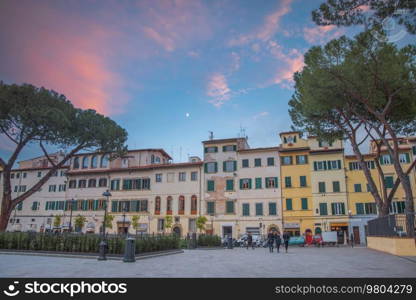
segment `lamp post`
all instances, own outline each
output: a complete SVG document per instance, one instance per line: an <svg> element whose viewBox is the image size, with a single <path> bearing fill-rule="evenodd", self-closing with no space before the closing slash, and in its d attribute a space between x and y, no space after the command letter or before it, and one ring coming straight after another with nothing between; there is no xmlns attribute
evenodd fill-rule
<svg viewBox="0 0 416 300"><path fill-rule="evenodd" d="M124 235L128 236L126 235L128 235L128 230L126 230L125 225L125 220L127 208L127 203L125 202L123 206L123 227Z"/></svg>
<svg viewBox="0 0 416 300"><path fill-rule="evenodd" d="M70 201L71 206L70 213L69 231L71 234L72 230L72 220L73 206L75 205L76 201L72 198Z"/></svg>
<svg viewBox="0 0 416 300"><path fill-rule="evenodd" d="M104 202L104 215L103 224L102 237L101 241L99 245L99 255L98 260L106 260L106 254L108 246L107 245L105 234L106 223L107 209L107 205L109 201L109 197L111 197L112 196L110 192L108 190L102 194L106 199Z"/></svg>

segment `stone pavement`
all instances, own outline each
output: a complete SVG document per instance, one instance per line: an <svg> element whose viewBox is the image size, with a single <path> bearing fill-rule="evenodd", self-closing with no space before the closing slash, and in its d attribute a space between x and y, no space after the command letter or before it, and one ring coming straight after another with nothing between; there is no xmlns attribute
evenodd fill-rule
<svg viewBox="0 0 416 300"><path fill-rule="evenodd" d="M379 252L364 248L309 248L291 247L288 253L269 253L267 248L248 249L236 248L232 250L185 250L185 253L140 260L134 263L124 263L120 261L99 261L92 259L47 257L23 255L0 255L0 277L76 277L80 278L89 277L416 277L416 261Z"/></svg>

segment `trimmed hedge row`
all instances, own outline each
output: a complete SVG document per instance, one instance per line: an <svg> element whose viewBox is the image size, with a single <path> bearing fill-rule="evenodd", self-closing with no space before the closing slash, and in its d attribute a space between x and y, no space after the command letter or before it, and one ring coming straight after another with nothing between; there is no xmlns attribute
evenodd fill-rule
<svg viewBox="0 0 416 300"><path fill-rule="evenodd" d="M0 249L43 251L75 252L90 253L98 253L101 236L92 234L79 235L69 234L32 233L23 232L4 232L0 234ZM180 239L174 235L154 235L150 236L136 237L136 253L151 252L175 249L179 249L180 245ZM107 236L108 254L124 254L125 237L119 236Z"/></svg>
<svg viewBox="0 0 416 300"><path fill-rule="evenodd" d="M199 235L197 239L197 244L198 246L207 247L216 247L221 246L221 239L219 236L215 235L206 235L202 234L204 235Z"/></svg>

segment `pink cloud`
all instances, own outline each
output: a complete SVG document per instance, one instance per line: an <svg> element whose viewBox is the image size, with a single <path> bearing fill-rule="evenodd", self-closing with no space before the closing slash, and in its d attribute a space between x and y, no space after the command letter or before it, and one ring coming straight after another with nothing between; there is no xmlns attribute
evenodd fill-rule
<svg viewBox="0 0 416 300"><path fill-rule="evenodd" d="M174 42L171 38L167 36L163 36L154 29L150 27L145 26L144 25L143 30L146 35L157 43L163 46L163 47L166 51L170 52L175 50L175 46Z"/></svg>
<svg viewBox="0 0 416 300"><path fill-rule="evenodd" d="M304 66L304 56L299 50L295 49L291 49L289 52L285 53L279 45L273 44L271 51L272 55L279 60L280 64L276 73L272 80L272 84L277 84L285 88L290 88L293 83L293 77L294 73L300 71Z"/></svg>
<svg viewBox="0 0 416 300"><path fill-rule="evenodd" d="M254 31L247 34L243 34L236 38L231 39L228 43L229 46L239 46L244 45L257 40L265 42L269 41L278 31L280 27L280 19L291 11L291 4L294 0L283 0L279 1L279 5L278 9L269 15L265 17L264 22L261 26Z"/></svg>
<svg viewBox="0 0 416 300"><path fill-rule="evenodd" d="M231 99L232 93L231 95L231 90L228 86L226 78L223 74L219 73L215 73L210 77L207 88L207 95L212 98L208 101L216 107L220 107L224 104Z"/></svg>
<svg viewBox="0 0 416 300"><path fill-rule="evenodd" d="M343 29L339 29L334 25L328 25L326 26L305 27L303 30L303 33L305 40L312 44L317 43L322 43L340 36L345 32Z"/></svg>

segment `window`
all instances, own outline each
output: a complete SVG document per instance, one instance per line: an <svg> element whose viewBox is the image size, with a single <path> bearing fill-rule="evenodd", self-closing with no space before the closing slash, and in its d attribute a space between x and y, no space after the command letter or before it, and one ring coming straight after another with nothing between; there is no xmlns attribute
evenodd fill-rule
<svg viewBox="0 0 416 300"><path fill-rule="evenodd" d="M170 196L168 196L167 199L167 206L166 204L167 209L165 210L167 210L167 214L171 214L172 212L172 206L173 198Z"/></svg>
<svg viewBox="0 0 416 300"><path fill-rule="evenodd" d="M345 215L345 204L343 203L331 203L332 216L333 215Z"/></svg>
<svg viewBox="0 0 416 300"><path fill-rule="evenodd" d="M91 162L91 168L97 168L98 166L98 158L95 154L93 157L92 155Z"/></svg>
<svg viewBox="0 0 416 300"><path fill-rule="evenodd" d="M191 181L197 181L198 179L198 173L196 171L192 171L194 172L191 172Z"/></svg>
<svg viewBox="0 0 416 300"><path fill-rule="evenodd" d="M85 188L86 186L86 180L79 180L78 183L78 188Z"/></svg>
<svg viewBox="0 0 416 300"><path fill-rule="evenodd" d="M17 179L20 178L20 173L16 173L16 177Z"/></svg>
<svg viewBox="0 0 416 300"><path fill-rule="evenodd" d="M281 160L282 165L292 165L292 156L283 156L282 155Z"/></svg>
<svg viewBox="0 0 416 300"><path fill-rule="evenodd" d="M234 191L234 180L232 179L227 179L226 182L226 191Z"/></svg>
<svg viewBox="0 0 416 300"><path fill-rule="evenodd" d="M262 216L263 214L263 203L257 203L255 204L256 212L256 216Z"/></svg>
<svg viewBox="0 0 416 300"><path fill-rule="evenodd" d="M23 178L26 178L27 177L27 173L25 171L23 174Z"/></svg>
<svg viewBox="0 0 416 300"><path fill-rule="evenodd" d="M399 153L399 159L400 163L410 163L410 157L409 153Z"/></svg>
<svg viewBox="0 0 416 300"><path fill-rule="evenodd" d="M351 171L354 170L361 170L362 168L360 163L358 162L350 162L349 164L349 168ZM365 164L366 162L368 168L371 169L375 169L375 165L374 161L365 161Z"/></svg>
<svg viewBox="0 0 416 300"><path fill-rule="evenodd" d="M105 178L100 178L99 181L99 187L107 187L107 179Z"/></svg>
<svg viewBox="0 0 416 300"><path fill-rule="evenodd" d="M332 142L323 141L319 141L319 147L330 147L332 146Z"/></svg>
<svg viewBox="0 0 416 300"><path fill-rule="evenodd" d="M14 191L15 193L18 192L19 186L16 185L14 188Z"/></svg>
<svg viewBox="0 0 416 300"><path fill-rule="evenodd" d="M231 201L226 201L226 213L229 214L234 214L234 201L229 200Z"/></svg>
<svg viewBox="0 0 416 300"><path fill-rule="evenodd" d="M96 179L89 179L88 182L88 186L89 188L96 187Z"/></svg>
<svg viewBox="0 0 416 300"><path fill-rule="evenodd" d="M26 192L26 185L21 185L19 188L19 192ZM56 185L55 188L56 190Z"/></svg>
<svg viewBox="0 0 416 300"><path fill-rule="evenodd" d="M412 148L412 152L415 157L416 155L416 146L413 146Z"/></svg>
<svg viewBox="0 0 416 300"><path fill-rule="evenodd" d="M236 145L227 145L222 147L223 151L223 152L236 151L237 147Z"/></svg>
<svg viewBox="0 0 416 300"><path fill-rule="evenodd" d="M42 172L38 172L37 175L37 177L41 177L42 176Z"/></svg>
<svg viewBox="0 0 416 300"><path fill-rule="evenodd" d="M291 177L285 177L285 187L288 188L292 187L291 181Z"/></svg>
<svg viewBox="0 0 416 300"><path fill-rule="evenodd" d="M223 171L226 172L231 172L236 171L237 167L237 162L235 161L224 161L223 164Z"/></svg>
<svg viewBox="0 0 416 300"><path fill-rule="evenodd" d="M386 154L384 156L383 154L380 158L380 164L383 165L387 165L392 164L392 160L390 155Z"/></svg>
<svg viewBox="0 0 416 300"><path fill-rule="evenodd" d="M389 210L391 212L389 213L398 214L404 213L405 209L405 201L394 201L392 202L391 202Z"/></svg>
<svg viewBox="0 0 416 300"><path fill-rule="evenodd" d="M182 182L186 181L186 172L179 172L179 181Z"/></svg>
<svg viewBox="0 0 416 300"><path fill-rule="evenodd" d="M179 195L178 204L178 214L184 214L185 208L185 197L181 195L180 197Z"/></svg>
<svg viewBox="0 0 416 300"><path fill-rule="evenodd" d="M301 198L301 209L303 210L307 210L308 208L308 199L306 198Z"/></svg>
<svg viewBox="0 0 416 300"><path fill-rule="evenodd" d="M60 175L61 177L66 176L66 172L63 170L61 170Z"/></svg>
<svg viewBox="0 0 416 300"><path fill-rule="evenodd" d="M325 182L320 182L318 183L319 187L319 193L325 193L326 191L326 189Z"/></svg>
<svg viewBox="0 0 416 300"><path fill-rule="evenodd" d="M268 188L278 188L278 178L276 177L266 177L265 180L265 187Z"/></svg>
<svg viewBox="0 0 416 300"><path fill-rule="evenodd" d="M218 152L218 147L214 146L210 146L212 147L205 147L205 153L214 153Z"/></svg>
<svg viewBox="0 0 416 300"><path fill-rule="evenodd" d="M333 186L333 190L334 194L336 192L340 192L340 182L338 181L334 181L332 182Z"/></svg>
<svg viewBox="0 0 416 300"><path fill-rule="evenodd" d="M240 179L240 189L251 189L251 179L249 178L243 178L245 179Z"/></svg>
<svg viewBox="0 0 416 300"><path fill-rule="evenodd" d="M269 214L270 216L274 216L277 215L277 208L276 204L277 203L271 202L268 204L269 208Z"/></svg>
<svg viewBox="0 0 416 300"><path fill-rule="evenodd" d="M300 176L300 187L306 187L307 185L306 176Z"/></svg>
<svg viewBox="0 0 416 300"><path fill-rule="evenodd" d="M365 214L377 214L377 208L375 203L365 203L364 207L365 209Z"/></svg>
<svg viewBox="0 0 416 300"><path fill-rule="evenodd" d="M327 204L328 203L319 203L319 211L321 216L328 215Z"/></svg>
<svg viewBox="0 0 416 300"><path fill-rule="evenodd" d="M73 163L73 169L79 169L80 165L79 164L79 157L75 157Z"/></svg>
<svg viewBox="0 0 416 300"><path fill-rule="evenodd" d="M361 184L354 184L354 192L362 192Z"/></svg>
<svg viewBox="0 0 416 300"><path fill-rule="evenodd" d="M215 190L215 181L213 180L207 180L207 191L210 192L214 192Z"/></svg>
<svg viewBox="0 0 416 300"><path fill-rule="evenodd" d="M14 173L11 173L10 176L11 179L14 179L15 175ZM39 177L39 176L38 175L38 177Z"/></svg>
<svg viewBox="0 0 416 300"><path fill-rule="evenodd" d="M275 165L274 158L275 157L270 157L268 158L267 159L267 166L274 166Z"/></svg>
<svg viewBox="0 0 416 300"><path fill-rule="evenodd" d="M76 182L77 184L76 180L70 180L69 183L69 188L76 188Z"/></svg>
<svg viewBox="0 0 416 300"><path fill-rule="evenodd" d="M243 216L249 216L250 214L250 208L249 203L243 203L242 206Z"/></svg>
<svg viewBox="0 0 416 300"><path fill-rule="evenodd" d="M150 179L148 178L137 178L133 179L124 179L123 182L123 190L149 190L150 188Z"/></svg>
<svg viewBox="0 0 416 300"><path fill-rule="evenodd" d="M174 182L174 173L167 173L167 182L170 183Z"/></svg>
<svg viewBox="0 0 416 300"><path fill-rule="evenodd" d="M21 202L17 204L16 209L20 211L22 210L23 202Z"/></svg>
<svg viewBox="0 0 416 300"><path fill-rule="evenodd" d="M217 171L217 162L208 162L210 163L205 163L205 173L216 173Z"/></svg>
<svg viewBox="0 0 416 300"><path fill-rule="evenodd" d="M301 164L306 164L308 163L307 156L308 155L297 155L296 158L296 164L300 165Z"/></svg>
<svg viewBox="0 0 416 300"><path fill-rule="evenodd" d="M255 178L255 188L257 189L261 189L262 187L262 178Z"/></svg>
<svg viewBox="0 0 416 300"><path fill-rule="evenodd" d="M243 159L242 162L242 167L244 168L248 168L249 166L249 160L247 159Z"/></svg>
<svg viewBox="0 0 416 300"><path fill-rule="evenodd" d="M192 195L191 198L191 214L196 214L197 210L197 197L196 195Z"/></svg>
<svg viewBox="0 0 416 300"><path fill-rule="evenodd" d="M66 191L66 185L64 184L60 184L59 187L59 192Z"/></svg>
<svg viewBox="0 0 416 300"><path fill-rule="evenodd" d="M159 183L162 182L162 174L160 173L156 174L155 175L155 182Z"/></svg>
<svg viewBox="0 0 416 300"><path fill-rule="evenodd" d="M49 192L56 192L56 185L49 185Z"/></svg>
<svg viewBox="0 0 416 300"><path fill-rule="evenodd" d="M208 201L207 204L207 214L211 215L215 214L215 202L211 201Z"/></svg>
<svg viewBox="0 0 416 300"><path fill-rule="evenodd" d="M164 229L164 224L165 226L164 221L166 221L162 218L160 219L158 219L157 228L158 231L163 231Z"/></svg>
<svg viewBox="0 0 416 300"><path fill-rule="evenodd" d="M111 180L110 185L111 190L120 190L120 179L113 179L115 180Z"/></svg>
<svg viewBox="0 0 416 300"><path fill-rule="evenodd" d="M83 156L82 163L82 167L83 169L88 168L88 165L89 159L86 155L84 158Z"/></svg>
<svg viewBox="0 0 416 300"><path fill-rule="evenodd" d="M58 176L58 171L57 170L53 172L51 176L55 176L54 177Z"/></svg>
<svg viewBox="0 0 416 300"><path fill-rule="evenodd" d="M160 213L161 207L161 199L158 195L155 199L155 213L158 214Z"/></svg>
<svg viewBox="0 0 416 300"><path fill-rule="evenodd" d="M394 183L393 180L393 176L385 176L385 187L388 188L393 188Z"/></svg>
<svg viewBox="0 0 416 300"><path fill-rule="evenodd" d="M103 155L101 158L100 167L103 168L107 168L108 166L109 159L109 155L107 154Z"/></svg>
<svg viewBox="0 0 416 300"><path fill-rule="evenodd" d="M32 205L31 209L34 211L38 210L40 205L39 206L39 202L35 201L32 203Z"/></svg>
<svg viewBox="0 0 416 300"><path fill-rule="evenodd" d="M257 167L261 167L262 163L261 162L261 158L255 158L254 161L254 166Z"/></svg>
<svg viewBox="0 0 416 300"><path fill-rule="evenodd" d="M286 210L293 210L292 201L292 199L290 198L286 198Z"/></svg>

